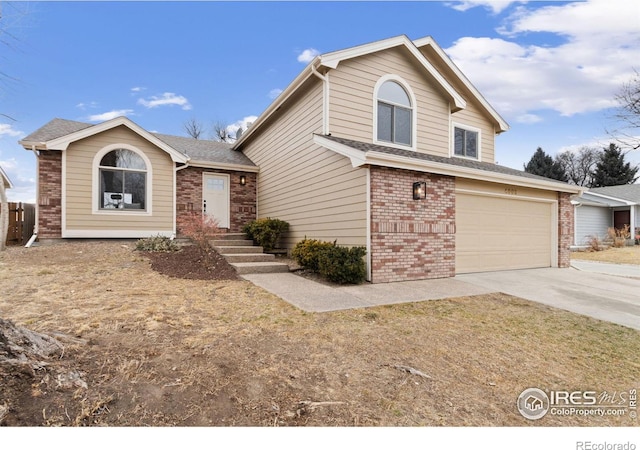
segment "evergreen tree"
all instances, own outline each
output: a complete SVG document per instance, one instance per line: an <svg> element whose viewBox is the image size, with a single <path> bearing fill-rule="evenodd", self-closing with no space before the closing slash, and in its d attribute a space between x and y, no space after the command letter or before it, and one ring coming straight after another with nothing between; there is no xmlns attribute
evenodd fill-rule
<svg viewBox="0 0 640 450"><path fill-rule="evenodd" d="M538 148L528 163L524 167L525 172L553 179L564 182L569 181L562 165L544 152L542 148L538 147Z"/></svg>
<svg viewBox="0 0 640 450"><path fill-rule="evenodd" d="M593 187L600 187L633 184L638 178L636 175L640 167L636 166L632 167L630 163L625 161L625 154L615 143L610 143L609 147L604 149L596 166L593 178Z"/></svg>

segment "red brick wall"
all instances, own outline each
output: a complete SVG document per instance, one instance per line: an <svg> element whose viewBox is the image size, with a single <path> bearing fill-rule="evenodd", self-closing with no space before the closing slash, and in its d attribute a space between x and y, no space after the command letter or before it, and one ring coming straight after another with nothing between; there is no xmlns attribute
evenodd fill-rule
<svg viewBox="0 0 640 450"><path fill-rule="evenodd" d="M202 211L202 176L203 172L226 174L230 175L230 232L241 232L243 225L256 218L256 198L257 174L253 173L188 167L177 172L177 190L176 199L177 217L188 211ZM240 185L240 175L246 176L246 185Z"/></svg>
<svg viewBox="0 0 640 450"><path fill-rule="evenodd" d="M570 202L570 194L558 192L558 267L570 267L570 247L573 243L574 223L574 209Z"/></svg>
<svg viewBox="0 0 640 450"><path fill-rule="evenodd" d="M450 277L455 276L455 178L398 169L371 167L371 240L372 282L376 283ZM427 198L423 200L412 200L412 186L415 181L427 181Z"/></svg>
<svg viewBox="0 0 640 450"><path fill-rule="evenodd" d="M39 191L38 206L38 238L61 238L61 215L62 175L62 151L40 151L38 158L39 167L38 174Z"/></svg>

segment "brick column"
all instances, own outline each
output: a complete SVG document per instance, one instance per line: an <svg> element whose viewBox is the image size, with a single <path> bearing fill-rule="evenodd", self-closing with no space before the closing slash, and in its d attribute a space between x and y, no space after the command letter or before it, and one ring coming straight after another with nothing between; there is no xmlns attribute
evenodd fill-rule
<svg viewBox="0 0 640 450"><path fill-rule="evenodd" d="M573 243L574 231L574 209L570 201L570 194L559 192L558 195L558 267L570 267L570 247Z"/></svg>
<svg viewBox="0 0 640 450"><path fill-rule="evenodd" d="M38 184L39 188L38 209L38 238L61 238L61 218L62 172L62 151L40 151L38 158Z"/></svg>
<svg viewBox="0 0 640 450"><path fill-rule="evenodd" d="M455 276L455 178L399 169L370 167L371 189L371 259L372 283L451 277ZM423 200L412 200L412 186L415 181L427 181L427 198Z"/></svg>

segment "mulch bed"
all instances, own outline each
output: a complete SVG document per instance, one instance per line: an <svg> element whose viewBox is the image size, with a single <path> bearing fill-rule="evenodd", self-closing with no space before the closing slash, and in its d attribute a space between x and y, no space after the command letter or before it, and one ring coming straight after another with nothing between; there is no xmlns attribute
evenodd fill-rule
<svg viewBox="0 0 640 450"><path fill-rule="evenodd" d="M210 249L206 251L195 245L183 246L178 252L142 252L150 258L152 269L160 273L171 277L188 279L209 280L239 280L240 278L234 267L229 264L216 250Z"/></svg>

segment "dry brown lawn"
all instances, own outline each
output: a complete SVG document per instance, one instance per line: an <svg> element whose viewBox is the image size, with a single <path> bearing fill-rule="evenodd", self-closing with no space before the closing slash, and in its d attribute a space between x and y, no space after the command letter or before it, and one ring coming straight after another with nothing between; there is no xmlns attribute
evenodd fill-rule
<svg viewBox="0 0 640 450"><path fill-rule="evenodd" d="M639 245L618 248L612 247L602 251L587 251L571 252L571 258L573 259L623 264L631 264L640 265L640 245Z"/></svg>
<svg viewBox="0 0 640 450"><path fill-rule="evenodd" d="M39 332L68 334L64 355L33 373L17 373L5 378L0 405L5 405L4 425L213 426L541 426L636 426L638 422L627 417L561 417L549 415L536 422L521 417L516 408L516 398L526 388L625 391L639 387L640 332L500 294L460 298L327 313L305 313L246 281L208 281L171 278L153 271L147 257L133 250L133 244L83 242L30 248L11 248L0 255L0 316ZM60 382L60 374L79 374L88 387ZM427 378L397 369L405 365L426 374Z"/></svg>

